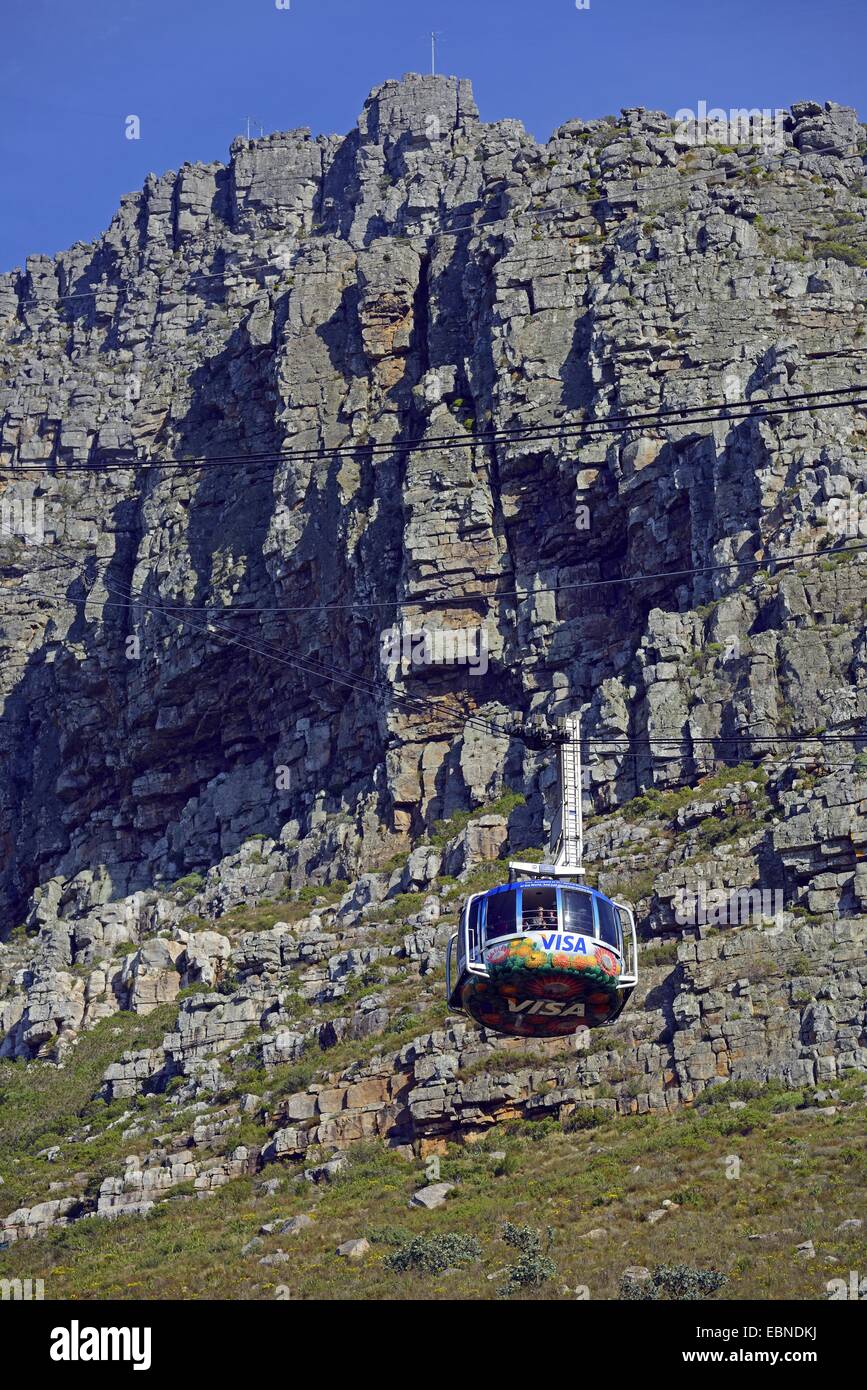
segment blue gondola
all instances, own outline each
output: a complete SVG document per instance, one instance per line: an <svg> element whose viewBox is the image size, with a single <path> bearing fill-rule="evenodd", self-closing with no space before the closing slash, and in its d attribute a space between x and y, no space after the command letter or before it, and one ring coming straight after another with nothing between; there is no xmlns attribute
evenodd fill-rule
<svg viewBox="0 0 867 1390"><path fill-rule="evenodd" d="M450 1008L463 1010L485 1027L507 1034L529 1037L551 1037L612 1023L624 1008L637 983L635 923L631 910L590 888L553 876L520 879L468 897L463 909L458 930L449 941L447 961L447 997ZM531 869L530 865L514 865L514 869Z"/></svg>

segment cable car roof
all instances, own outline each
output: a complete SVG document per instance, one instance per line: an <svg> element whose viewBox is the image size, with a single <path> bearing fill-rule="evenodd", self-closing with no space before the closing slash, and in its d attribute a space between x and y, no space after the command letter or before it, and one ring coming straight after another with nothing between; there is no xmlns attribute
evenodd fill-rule
<svg viewBox="0 0 867 1390"><path fill-rule="evenodd" d="M503 892L514 891L518 889L533 889L541 887L554 888L598 896L610 901L600 890L587 885L562 882L562 880L537 878L498 885L472 896L488 897Z"/></svg>

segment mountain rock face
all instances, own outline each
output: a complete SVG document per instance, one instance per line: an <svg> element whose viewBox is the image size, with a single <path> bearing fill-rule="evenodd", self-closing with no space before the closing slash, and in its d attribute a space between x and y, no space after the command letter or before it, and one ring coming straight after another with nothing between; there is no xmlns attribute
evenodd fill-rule
<svg viewBox="0 0 867 1390"><path fill-rule="evenodd" d="M304 1162L317 1183L349 1142L376 1136L410 1152L518 1115L673 1109L725 1079L818 1087L867 1064L864 948L867 775L857 739L867 712L863 497L867 452L863 411L808 394L867 387L864 129L849 109L800 101L786 115L780 146L687 145L667 115L636 108L600 121L570 121L541 146L515 120L481 124L468 82L412 76L374 90L350 136L313 138L306 129L233 144L229 165L185 166L126 197L104 237L0 277L0 695L0 1057L63 1061L84 1034L125 1013L174 1017L156 1044L120 1053L99 1080L106 1103L128 1102L126 1168L93 1190L23 1205L4 1217L9 1241L85 1215L147 1210L165 1189L192 1182L200 1192L281 1159ZM576 1055L559 1042L492 1068L495 1041L442 1006L443 953L460 899L512 850L541 845L548 832L556 777L549 758L509 735L508 718L578 710L587 740L587 861L601 888L640 905L643 932L663 937L616 1039ZM681 910L685 898L757 888L780 895L770 913L717 934ZM133 1106L155 1096L190 1112L189 1130L165 1145ZM250 1114L267 1132L258 1145L228 1142ZM464 658L448 661L435 643L458 635ZM423 662L411 656L422 629L431 645ZM231 1079L261 1072L257 1091ZM128 1150L147 1134L148 1159ZM783 414L771 402L805 397Z"/></svg>
<svg viewBox="0 0 867 1390"><path fill-rule="evenodd" d="M528 793L527 828L542 835L546 786L538 757L495 731L503 713L585 711L584 734L596 741L590 806L601 811L651 783L687 779L713 765L701 737L780 733L854 727L864 713L863 589L858 563L755 576L778 556L816 548L828 535L828 500L848 498L865 471L863 418L849 407L724 423L637 423L582 436L579 423L858 384L864 378L863 129L849 109L801 101L786 118L782 148L685 146L668 116L639 109L602 121L570 121L541 146L514 120L482 124L467 81L412 76L374 90L350 136L313 138L305 129L233 144L229 165L187 165L126 197L104 237L0 277L0 457L6 506L43 519L43 543L5 530L2 542L2 895L7 927L17 925L35 886L87 870L94 904L206 869L256 832L279 837L299 874L345 877L382 863L431 823L517 786ZM488 661L477 666L381 661L380 632L405 619L410 629L484 628ZM704 573L593 588L590 582L699 567ZM617 739L669 736L682 742L618 750ZM530 426L553 429L544 439L504 438ZM715 750L735 762L749 747L736 741Z"/></svg>

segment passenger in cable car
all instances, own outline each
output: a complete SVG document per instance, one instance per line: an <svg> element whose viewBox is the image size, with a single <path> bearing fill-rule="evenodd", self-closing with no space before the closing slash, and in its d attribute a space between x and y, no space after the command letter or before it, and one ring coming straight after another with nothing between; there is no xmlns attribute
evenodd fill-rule
<svg viewBox="0 0 867 1390"><path fill-rule="evenodd" d="M539 905L538 907L523 911L522 922L524 930L535 931L557 930L558 923L556 909L546 909Z"/></svg>
<svg viewBox="0 0 867 1390"><path fill-rule="evenodd" d="M522 888L522 926L525 931L556 931L558 926L556 888L546 887Z"/></svg>

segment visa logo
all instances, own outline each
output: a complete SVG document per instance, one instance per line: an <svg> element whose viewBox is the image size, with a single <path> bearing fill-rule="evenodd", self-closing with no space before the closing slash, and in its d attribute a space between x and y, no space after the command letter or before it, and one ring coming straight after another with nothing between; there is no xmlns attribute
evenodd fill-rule
<svg viewBox="0 0 867 1390"><path fill-rule="evenodd" d="M592 954L592 945L588 947L586 940L583 936L576 936L569 934L551 934L541 936L541 943L544 950L571 953Z"/></svg>
<svg viewBox="0 0 867 1390"><path fill-rule="evenodd" d="M563 1003L552 1001L525 999L518 1002L510 997L507 1001L510 1014L519 1014L540 1015L548 1017L583 1017L585 1013L585 1001L577 1001L570 1003Z"/></svg>

